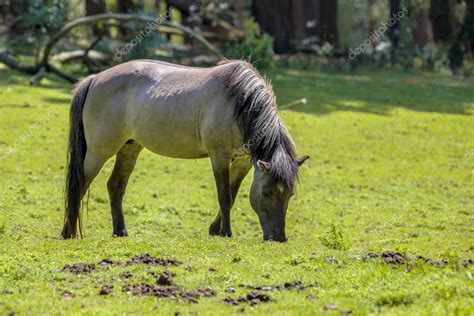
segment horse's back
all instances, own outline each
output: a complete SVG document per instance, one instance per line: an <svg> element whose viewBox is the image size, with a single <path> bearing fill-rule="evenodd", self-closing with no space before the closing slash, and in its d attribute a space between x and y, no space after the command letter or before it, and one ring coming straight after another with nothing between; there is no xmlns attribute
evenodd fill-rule
<svg viewBox="0 0 474 316"><path fill-rule="evenodd" d="M111 143L114 148L128 139L134 139L153 152L167 156L181 158L197 158L207 156L208 152L203 135L203 121L207 130L218 128L212 124L221 124L227 120L227 127L231 120L231 111L221 105L227 101L224 91L225 67L202 68L181 66L167 63L147 60L136 60L113 67L97 75L91 86L84 110L84 123L88 144L102 146L104 142Z"/></svg>

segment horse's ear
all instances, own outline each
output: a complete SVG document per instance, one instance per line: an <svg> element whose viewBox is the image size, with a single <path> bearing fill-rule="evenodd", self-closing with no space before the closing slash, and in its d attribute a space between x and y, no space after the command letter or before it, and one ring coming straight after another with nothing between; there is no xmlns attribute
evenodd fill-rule
<svg viewBox="0 0 474 316"><path fill-rule="evenodd" d="M271 166L270 163L260 160L258 160L257 163L257 165L261 171L265 172L269 171Z"/></svg>
<svg viewBox="0 0 474 316"><path fill-rule="evenodd" d="M305 155L305 156L298 158L297 157L297 162L300 167L306 160L310 158L309 156Z"/></svg>

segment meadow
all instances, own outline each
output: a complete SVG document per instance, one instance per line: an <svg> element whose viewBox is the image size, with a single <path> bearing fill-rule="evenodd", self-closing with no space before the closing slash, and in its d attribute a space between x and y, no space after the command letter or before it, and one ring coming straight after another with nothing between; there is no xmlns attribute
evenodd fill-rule
<svg viewBox="0 0 474 316"><path fill-rule="evenodd" d="M287 212L287 243L263 242L260 224L248 201L252 173L244 181L232 213L233 238L209 237L207 228L217 212L217 199L209 160L174 160L143 151L130 181L124 204L129 238L113 238L106 183L114 162L109 161L93 184L84 213L84 240L65 240L59 238L63 217L63 201L69 104L72 86L54 78L45 79L40 86L28 86L28 77L4 68L0 69L0 314L176 314L286 314L310 315L328 313L338 314L431 315L435 314L468 315L474 313L473 261L474 257L474 80L441 75L382 70L359 70L356 74L277 68L268 72L280 105L305 97L308 103L280 112L295 141L299 154L312 156L302 168L302 178ZM152 289L163 271L177 286L172 298L137 294L132 286L144 283ZM165 266L167 260L143 261L130 259L143 252L158 258L176 259L182 264ZM241 299L235 305L228 303L254 291L260 300ZM208 296L196 290L207 288Z"/></svg>

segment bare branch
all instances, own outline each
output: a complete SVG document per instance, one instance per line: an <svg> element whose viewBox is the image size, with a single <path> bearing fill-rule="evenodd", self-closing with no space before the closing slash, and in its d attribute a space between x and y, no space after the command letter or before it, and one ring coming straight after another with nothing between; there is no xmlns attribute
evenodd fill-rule
<svg viewBox="0 0 474 316"><path fill-rule="evenodd" d="M42 65L48 65L49 57L52 49L60 39L73 29L79 26L93 24L99 21L112 19L122 21L127 21L136 20L145 22L156 23L158 30L163 26L174 28L201 42L204 46L216 55L221 59L225 57L217 49L200 34L189 28L180 24L165 20L160 17L156 18L149 16L138 14L104 13L106 14L101 14L88 16L79 18L68 23L59 31L51 37L45 47L42 60Z"/></svg>
<svg viewBox="0 0 474 316"><path fill-rule="evenodd" d="M45 67L41 67L37 73L33 76L30 79L30 85L34 85L38 82L44 77L45 73Z"/></svg>
<svg viewBox="0 0 474 316"><path fill-rule="evenodd" d="M0 52L0 62L4 63L4 64L13 69L21 71L32 75L36 74L39 70L41 68L39 64L34 66L28 65L22 63L17 60L12 56L5 51L4 52Z"/></svg>

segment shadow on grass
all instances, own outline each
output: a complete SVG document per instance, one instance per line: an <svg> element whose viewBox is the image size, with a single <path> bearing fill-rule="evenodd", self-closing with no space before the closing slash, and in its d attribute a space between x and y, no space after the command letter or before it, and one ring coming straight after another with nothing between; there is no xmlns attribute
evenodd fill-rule
<svg viewBox="0 0 474 316"><path fill-rule="evenodd" d="M431 74L412 74L396 70L382 69L377 69L356 74L334 73L325 73L307 70L296 70L280 68L267 72L273 84L280 105L302 98L308 99L307 105L293 106L291 110L301 112L323 115L335 112L345 111L383 115L390 115L395 108L404 108L412 111L451 114L474 115L474 79L459 80L446 76ZM0 86L16 85L29 86L29 76L6 68L0 68ZM53 75L48 75L46 80L39 87L47 89L56 89L70 95L73 85ZM62 104L69 104L70 99L66 97L55 97L51 96L43 99L48 102Z"/></svg>
<svg viewBox="0 0 474 316"><path fill-rule="evenodd" d="M65 97L43 97L43 100L49 103L65 104L69 104L71 102L72 94L71 92L71 98Z"/></svg>
<svg viewBox="0 0 474 316"><path fill-rule="evenodd" d="M32 76L13 70L3 67L5 68L0 68L0 86L16 85L20 85L28 87L30 86L29 81ZM44 78L48 80L43 80L41 84L38 84L35 86L47 89L57 89L65 92L69 92L73 89L73 85L53 75L49 74Z"/></svg>
<svg viewBox="0 0 474 316"><path fill-rule="evenodd" d="M279 69L269 73L275 92L279 98L278 103L282 105L297 99L308 98L308 104L291 107L293 111L323 115L339 111L346 111L366 113L381 115L389 115L395 108L404 108L412 111L451 114L474 115L474 79L461 80L439 75L410 74L392 70L377 71L365 74L330 74L307 71Z"/></svg>

